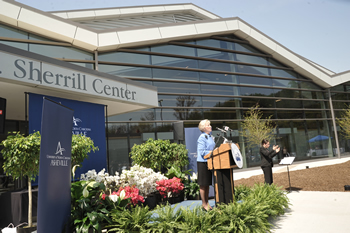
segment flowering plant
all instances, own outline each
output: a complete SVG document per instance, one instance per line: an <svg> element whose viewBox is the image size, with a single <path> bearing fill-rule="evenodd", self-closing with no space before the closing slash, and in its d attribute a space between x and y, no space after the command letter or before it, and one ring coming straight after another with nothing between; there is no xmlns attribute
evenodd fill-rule
<svg viewBox="0 0 350 233"><path fill-rule="evenodd" d="M106 187L106 192L111 193L118 190L120 187L135 186L139 191L140 195L146 197L153 192L157 191L156 186L157 186L156 182L167 178L159 172L155 173L152 169L143 167L138 165L135 165L129 169L131 170L123 170L121 176L117 171L114 176L112 176L105 172L105 169L103 169L98 173L94 170L90 170L86 173L81 175L81 180L102 182Z"/></svg>
<svg viewBox="0 0 350 233"><path fill-rule="evenodd" d="M181 179L176 177L171 178L173 179L164 179L156 182L157 186L157 188L156 188L162 196L164 198L170 197L174 194L179 194L184 188L184 186L182 182L181 184Z"/></svg>
<svg viewBox="0 0 350 233"><path fill-rule="evenodd" d="M189 182L186 182L185 187L185 195L187 196L194 197L198 195L199 195L199 191L200 187L198 183L197 182L197 175L198 174L194 173L193 174L190 178Z"/></svg>

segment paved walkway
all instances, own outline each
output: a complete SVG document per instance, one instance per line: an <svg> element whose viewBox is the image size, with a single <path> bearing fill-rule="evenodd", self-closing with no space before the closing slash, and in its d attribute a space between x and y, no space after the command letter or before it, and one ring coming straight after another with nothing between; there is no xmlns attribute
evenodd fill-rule
<svg viewBox="0 0 350 233"><path fill-rule="evenodd" d="M287 194L291 204L289 209L287 209L285 214L274 219L270 219L270 223L274 225L272 232L275 233L350 233L350 191L340 192L323 192L301 191L293 191ZM292 171L310 168L336 164L343 163L349 161L350 157L343 158L331 158L316 160L297 162L289 166L289 170ZM262 170L260 169L255 169L243 171L235 170L234 175L234 179L237 180L244 178L248 178L255 175L263 174ZM287 171L286 166L278 166L278 165L273 168L274 173Z"/></svg>

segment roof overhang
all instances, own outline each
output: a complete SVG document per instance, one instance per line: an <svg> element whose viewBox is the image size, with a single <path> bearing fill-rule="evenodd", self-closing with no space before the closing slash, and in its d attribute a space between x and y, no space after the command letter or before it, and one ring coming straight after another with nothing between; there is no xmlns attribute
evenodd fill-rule
<svg viewBox="0 0 350 233"><path fill-rule="evenodd" d="M295 71L311 79L317 84L324 88L335 86L345 82L350 81L350 71L339 73L334 73L321 66L314 63L291 51L271 38L261 32L238 17L230 18L221 18L192 4L183 4L156 6L148 6L124 8L99 9L59 12L47 13L10 0L0 0L0 8L7 10L0 12L0 22L5 22L21 29L27 30L73 44L75 46L89 50L108 51L126 47L143 46L158 43L165 43L171 41L208 37L214 35L234 34L248 41L257 48L269 54L282 63L295 69ZM144 27L134 27L111 30L99 31L93 30L71 20L93 17L109 17L117 15L156 13L167 9L176 10L189 10L205 15L209 19L191 22L178 23L161 25L155 25Z"/></svg>

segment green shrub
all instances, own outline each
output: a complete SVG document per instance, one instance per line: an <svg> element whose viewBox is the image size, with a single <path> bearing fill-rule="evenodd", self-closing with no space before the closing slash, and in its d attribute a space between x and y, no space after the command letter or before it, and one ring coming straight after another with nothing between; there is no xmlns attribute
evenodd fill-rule
<svg viewBox="0 0 350 233"><path fill-rule="evenodd" d="M184 166L189 164L186 146L182 144L172 143L168 140L155 140L151 138L144 143L140 145L134 145L131 150L130 156L133 161L133 165L137 164L144 167L151 168L157 171L161 171L163 167L167 169L173 166L183 168Z"/></svg>
<svg viewBox="0 0 350 233"><path fill-rule="evenodd" d="M124 232L164 232L199 233L210 232L261 233L270 232L272 225L267 221L270 216L274 217L284 213L284 208L288 208L289 202L286 193L274 185L257 184L252 188L245 186L241 186L235 187L236 202L227 204L221 204L212 210L207 212L202 210L202 206L196 206L191 211L190 207L182 208L176 208L176 206L158 206L155 210L148 212L148 208L137 207L134 209L113 214L114 228L109 231Z"/></svg>

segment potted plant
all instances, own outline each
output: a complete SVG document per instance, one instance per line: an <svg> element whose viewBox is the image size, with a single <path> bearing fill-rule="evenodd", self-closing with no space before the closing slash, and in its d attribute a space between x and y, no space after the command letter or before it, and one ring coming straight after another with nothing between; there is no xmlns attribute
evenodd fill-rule
<svg viewBox="0 0 350 233"><path fill-rule="evenodd" d="M197 182L197 174L195 173L193 173L189 180L185 185L185 194L187 199L190 200L199 200L199 193L200 187L198 183Z"/></svg>
<svg viewBox="0 0 350 233"><path fill-rule="evenodd" d="M40 132L37 131L26 136L18 132L14 132L1 142L1 146L5 147L1 150L4 160L3 168L7 175L11 175L14 179L18 179L24 176L28 178L28 227L33 227L32 214L32 190L31 181L35 179L39 172L40 147L41 139ZM84 159L88 157L89 152L97 150L98 148L94 146L93 140L83 135L72 135L72 166L82 163Z"/></svg>
<svg viewBox="0 0 350 233"><path fill-rule="evenodd" d="M3 168L7 175L12 176L15 180L20 178L24 176L28 178L28 227L33 227L32 218L32 190L31 181L35 179L39 172L39 167L40 147L41 137L40 132L36 132L26 136L23 135L18 132L14 132L14 135L9 135L1 144L4 148L1 150L4 160Z"/></svg>
<svg viewBox="0 0 350 233"><path fill-rule="evenodd" d="M173 197L181 193L181 192L184 188L184 186L180 178L174 177L171 179L166 179L155 182L157 183L157 189L161 195L163 199L163 202L169 202L169 198L172 197Z"/></svg>

